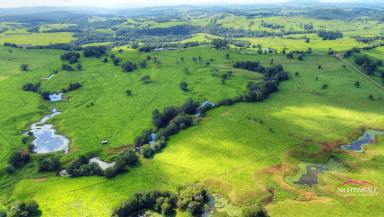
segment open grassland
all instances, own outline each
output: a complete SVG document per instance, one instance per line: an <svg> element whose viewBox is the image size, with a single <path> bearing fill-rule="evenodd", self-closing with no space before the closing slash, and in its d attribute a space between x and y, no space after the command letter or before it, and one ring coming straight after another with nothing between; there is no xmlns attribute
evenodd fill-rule
<svg viewBox="0 0 384 217"><path fill-rule="evenodd" d="M246 82L250 79L261 79L259 74L231 68L232 62L239 60L258 60L267 65L274 59L275 64L283 64L286 70L291 72L291 80L281 83L280 91L261 103L243 103L211 110L199 124L172 137L167 147L153 159L141 161L141 165L111 180L99 177L61 178L50 175L37 175L30 166L21 170L15 175L24 177L23 181L0 190L3 202L32 198L38 201L44 216L108 216L112 207L136 192L155 189L174 190L177 185L198 181L208 186L211 191L223 194L234 204L243 206L256 203L268 196L267 188L272 187L276 189L276 202L266 208L275 216L324 216L319 210L330 210L340 216L348 212L351 216L382 213L380 200L361 199L349 201L332 195L331 190L297 189L284 182L284 169L278 165L288 162L289 150L320 151L322 142L332 142L338 140L345 143L357 136L356 131L363 128L382 128L384 121L384 93L365 78L349 68L343 68L343 63L331 56L307 56L304 61L291 60L279 55L230 54L230 60L225 59L226 52L214 50L204 47L177 51L157 52L141 54L134 51L125 51L117 56L136 62L145 59L147 55L158 58L161 62L160 67L151 61L147 68L131 73L123 73L120 68L96 59L80 59L85 70L70 72L61 71L55 77L42 83L43 90L56 91L73 82L81 82L83 87L67 95L69 100L51 105L41 101L36 94L21 91L21 85L27 81L36 82L60 65L59 53L17 50L18 54L36 58L36 66L31 64L32 72L22 73L17 68L28 59L16 59L8 63L1 60L1 67L15 69L4 76L2 99L9 101L8 112L1 113L3 138L2 147L20 146L21 131L43 114L39 113L53 106L64 112L53 120L58 129L71 139L71 152L65 159L70 159L82 153L104 150L99 141L109 139L111 143L106 148L129 144L141 130L152 126L151 113L154 109L183 103L189 97L199 100L217 101L223 98L238 95L244 91ZM369 150L378 155L368 164L346 175L360 178L368 172L364 179L375 181L378 186L384 186L380 172L375 162L380 163L382 158L379 152ZM234 70L234 76L224 85L210 73L214 67L221 71ZM296 200L317 192L322 199L304 203ZM192 91L185 93L179 89L178 84L183 80L189 84ZM150 84L142 84L139 78L147 74L153 79ZM131 89L133 94L130 98L124 94L126 89ZM201 56L203 61L195 63L191 58ZM13 179L4 174L1 183ZM353 87L356 80L361 81L361 88ZM7 49L2 48L0 54L8 56ZM372 101L367 98L372 94L378 100ZM333 186L337 183L333 181L323 186ZM18 114L10 121L10 115L15 115L15 110ZM27 106L20 108L23 99ZM325 84L329 84L327 89L320 89ZM185 62L177 64L182 56ZM288 207L296 212L285 211ZM373 147L380 149L383 144ZM40 59L45 62L38 65ZM95 106L87 107L91 102ZM213 58L210 64L205 63ZM362 159L355 160L356 164ZM189 69L186 74L185 67Z"/></svg>
<svg viewBox="0 0 384 217"><path fill-rule="evenodd" d="M181 43L194 42L210 42L214 39L221 38L223 37L216 36L208 33L198 33L191 35L191 38L181 41Z"/></svg>
<svg viewBox="0 0 384 217"><path fill-rule="evenodd" d="M2 44L6 42L10 43L14 43L20 45L24 45L28 44L31 45L46 45L60 43L68 43L74 40L73 35L73 33L64 32L54 33L37 33L21 32L17 31L15 32L11 31L11 32L0 33L0 44Z"/></svg>
<svg viewBox="0 0 384 217"><path fill-rule="evenodd" d="M304 51L308 50L308 48L312 48L313 52L318 53L327 53L330 48L337 52L345 51L351 49L355 47L364 47L368 45L358 42L354 39L349 38L345 38L333 40L323 40L314 34L309 34L307 35L295 35L292 37L272 37L250 38L239 38L239 40L244 40L249 41L253 45L260 45L265 48L272 48L281 51L285 48L289 51L293 51L297 50ZM309 43L305 42L306 37L311 39Z"/></svg>
<svg viewBox="0 0 384 217"><path fill-rule="evenodd" d="M279 16L246 19L248 18L242 16L228 15L226 17L217 20L217 24L218 24L224 27L254 31L280 32L285 31L285 32L292 31L304 31L304 25L308 24L312 24L314 30L323 30L334 31L338 30L344 33L348 36L368 36L379 35L383 34L384 30L384 25L376 21L364 20L345 21L339 20L326 20L303 17ZM260 24L265 23L282 25L285 27L281 28L273 29L264 27Z"/></svg>
<svg viewBox="0 0 384 217"><path fill-rule="evenodd" d="M48 24L42 25L39 27L39 31L42 32L46 31L53 30L61 29L73 26L77 26L74 24L58 23L54 24Z"/></svg>

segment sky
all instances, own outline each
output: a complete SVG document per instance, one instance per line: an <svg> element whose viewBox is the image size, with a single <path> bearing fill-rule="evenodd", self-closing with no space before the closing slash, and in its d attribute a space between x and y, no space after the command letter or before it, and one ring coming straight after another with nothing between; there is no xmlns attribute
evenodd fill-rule
<svg viewBox="0 0 384 217"><path fill-rule="evenodd" d="M169 5L192 4L216 4L251 3L274 3L285 2L289 0L0 0L0 8L24 7L45 6L79 6L102 7L107 8L130 7L153 6ZM341 2L347 0L320 0L326 2Z"/></svg>

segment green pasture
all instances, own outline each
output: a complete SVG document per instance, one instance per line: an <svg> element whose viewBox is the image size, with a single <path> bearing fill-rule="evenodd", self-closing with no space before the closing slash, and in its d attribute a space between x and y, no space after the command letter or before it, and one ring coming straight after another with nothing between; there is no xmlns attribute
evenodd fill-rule
<svg viewBox="0 0 384 217"><path fill-rule="evenodd" d="M66 32L52 33L32 33L20 31L15 31L17 32L12 31L8 32L8 31L4 33L0 33L0 44L2 44L6 42L10 43L14 43L20 45L46 45L58 43L68 43L74 40L73 35L73 33Z"/></svg>
<svg viewBox="0 0 384 217"><path fill-rule="evenodd" d="M147 69L140 69L132 73L123 73L120 68L93 58L79 60L85 70L72 72L60 71L53 79L42 81L43 90L58 91L72 82L82 82L83 88L66 94L66 101L52 104L41 100L37 94L20 90L25 82L36 82L61 66L60 52L15 49L10 55L7 48L0 48L0 54L5 57L16 55L9 62L1 58L0 68L13 69L7 73L1 72L0 86L4 90L0 95L2 101L7 101L7 110L0 113L1 129L1 144L7 152L1 154L3 167L11 150L21 147L21 131L28 129L29 124L37 120L53 106L64 112L52 120L59 131L71 139L70 153L61 160L66 161L85 153L97 152L107 159L109 148L132 144L134 137L144 129L152 127L151 111L173 105L181 105L188 97L216 102L226 97L232 97L243 93L248 79L261 79L259 74L231 68L232 63L239 60L257 60L268 66L273 58L275 64L283 64L285 69L291 73L291 79L281 84L280 91L262 103L240 103L233 106L217 108L211 111L195 126L172 137L167 147L152 159L141 161L141 165L111 180L101 177L61 178L51 174L37 174L31 166L22 169L13 177L4 174L0 180L0 201L6 205L19 199L37 199L44 216L108 216L112 208L135 192L154 189L173 190L180 184L202 182L213 192L221 193L233 204L243 206L257 203L268 195L267 188L272 186L276 188L278 196L275 203L267 206L268 211L274 216L322 216L324 212L315 212L319 209L332 209L332 213L345 214L349 209L351 216L357 217L360 209L381 206L380 200L367 201L362 199L350 202L336 197L329 191L314 191L322 196L332 198L332 202L315 203L294 200L300 193L283 187L270 176L283 178L281 174L266 173L274 166L287 161L289 150L304 149L308 144L318 148L322 142L341 140L347 142L359 129L368 128L383 129L384 93L364 77L348 68L343 68L343 63L334 57L324 56L307 56L304 61L291 60L279 55L263 55L230 53L230 60L225 58L226 51L217 51L203 46L186 50L144 53L128 50L116 55L126 60L138 62L150 56L160 59L160 66L150 60ZM367 180L382 180L379 169L373 163L382 161L379 155L372 162L348 175L361 178L368 170ZM220 74L232 69L235 75L223 85L218 77L212 77L212 68L217 68ZM189 83L190 91L186 93L181 91L178 85L181 80ZM31 72L19 72L20 63L31 63ZM147 74L153 79L151 83L143 84L139 78ZM100 144L103 139L108 139L111 143L105 147ZM356 80L361 82L362 88L353 87ZM202 56L202 61L194 62L191 58ZM125 96L126 89L132 90L132 96ZM372 101L367 98L372 94L378 100ZM380 209L363 213L374 212L379 215ZM320 88L325 84L329 84L327 89ZM185 62L179 61L182 56Z"/></svg>

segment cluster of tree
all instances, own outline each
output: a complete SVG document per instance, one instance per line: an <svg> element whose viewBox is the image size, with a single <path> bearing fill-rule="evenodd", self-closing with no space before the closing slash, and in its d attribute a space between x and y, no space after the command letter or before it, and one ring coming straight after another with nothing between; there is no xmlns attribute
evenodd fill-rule
<svg viewBox="0 0 384 217"><path fill-rule="evenodd" d="M317 33L315 32L317 31L313 30L295 31L293 30L277 32L261 31L251 31L243 29L228 28L220 26L216 24L212 24L202 28L202 32L204 32L224 37L225 38L232 38L253 37L265 37L276 36L276 37L288 35L293 34L304 34Z"/></svg>
<svg viewBox="0 0 384 217"><path fill-rule="evenodd" d="M238 96L231 98L224 99L218 102L217 106L227 105L231 105L235 103L242 102L255 102L262 101L268 97L271 93L278 91L278 85L280 81L288 80L289 76L287 72L286 73L281 65L277 65L270 67L264 67L258 62L245 61L247 62L238 62L234 64L234 68L241 68L262 73L264 76L264 81L257 83L250 81L247 85L247 93L243 95Z"/></svg>
<svg viewBox="0 0 384 217"><path fill-rule="evenodd" d="M29 91L37 93L40 91L41 84L42 83L38 82L34 84L30 83L28 83L24 85L23 85L22 89L25 91Z"/></svg>
<svg viewBox="0 0 384 217"><path fill-rule="evenodd" d="M363 70L369 75L374 75L377 70L378 72L379 67L382 66L383 66L383 60L374 60L370 58L366 55L361 55L363 56L357 56L355 59L355 63L361 66L362 66Z"/></svg>
<svg viewBox="0 0 384 217"><path fill-rule="evenodd" d="M266 210L262 208L258 208L254 207L252 208L248 208L244 209L242 215L243 213L243 217L269 217L269 215L268 215Z"/></svg>
<svg viewBox="0 0 384 217"><path fill-rule="evenodd" d="M137 155L134 151L130 150L129 151L125 151L119 154L116 159L114 166L106 169L102 170L97 163L89 163L89 157L83 156L79 157L79 159L71 163L71 165L66 168L66 170L70 177L93 176L104 176L107 178L112 178L121 173L126 171L128 166L133 166L137 164L139 160Z"/></svg>
<svg viewBox="0 0 384 217"><path fill-rule="evenodd" d="M6 169L7 173L12 174L14 173L15 169L15 168L19 168L24 166L25 165L30 161L31 157L29 153L27 152L21 151L16 152L12 153L8 161L8 166L7 164Z"/></svg>
<svg viewBox="0 0 384 217"><path fill-rule="evenodd" d="M252 45L251 44L249 41L243 40L231 40L230 43L231 44L237 47L244 48L248 48Z"/></svg>
<svg viewBox="0 0 384 217"><path fill-rule="evenodd" d="M384 40L384 36L377 36L369 37L358 36L354 37L357 42L366 43L366 44L370 43L374 41L380 40Z"/></svg>
<svg viewBox="0 0 384 217"><path fill-rule="evenodd" d="M84 48L83 53L85 58L86 57L94 57L98 58L107 53L107 49L108 50L106 46L92 46Z"/></svg>
<svg viewBox="0 0 384 217"><path fill-rule="evenodd" d="M66 64L62 64L62 65L61 69L65 71L74 71L74 67L70 66L72 65Z"/></svg>
<svg viewBox="0 0 384 217"><path fill-rule="evenodd" d="M175 106L165 108L162 113L157 110L153 111L152 116L154 125L158 128L163 128L169 125L170 122L178 116L183 114L188 115L192 115L196 113L197 111L197 107L198 107L197 103L192 100L193 99L188 99L186 103L179 107L173 107Z"/></svg>
<svg viewBox="0 0 384 217"><path fill-rule="evenodd" d="M96 176L95 175L99 176L103 176L104 174L103 170L101 169L97 163L89 163L89 158L84 156L80 156L79 159L73 162L72 162L70 166L66 168L66 170L70 177L92 176Z"/></svg>
<svg viewBox="0 0 384 217"><path fill-rule="evenodd" d="M343 34L339 31L330 31L320 30L322 31L318 31L317 35L323 39L324 40L336 40L338 38L343 38Z"/></svg>
<svg viewBox="0 0 384 217"><path fill-rule="evenodd" d="M82 50L82 48L69 43L56 43L58 44L40 45L35 45L27 47L25 48L28 49L55 49L69 51L78 51ZM3 45L7 47L22 48L24 47L18 45L14 43L11 43L5 42Z"/></svg>
<svg viewBox="0 0 384 217"><path fill-rule="evenodd" d="M276 24L272 23L262 22L261 25L262 27L274 29L280 29L284 28L284 25Z"/></svg>
<svg viewBox="0 0 384 217"><path fill-rule="evenodd" d="M246 69L250 71L258 72L264 75L264 80L268 81L272 80L277 81L282 81L290 79L288 73L284 71L283 66L279 64L274 66L266 67L262 66L259 62L247 61L240 61L238 62L237 62L233 65L235 68L239 68Z"/></svg>
<svg viewBox="0 0 384 217"><path fill-rule="evenodd" d="M149 35L158 36L177 35L189 35L195 33L197 33L199 29L197 26L189 25L177 25L179 26L175 26L163 28L154 28L138 30L137 33L141 35Z"/></svg>
<svg viewBox="0 0 384 217"><path fill-rule="evenodd" d="M82 87L82 85L80 83L76 82L74 83L70 83L67 88L63 88L62 91L64 93L65 93L76 90Z"/></svg>
<svg viewBox="0 0 384 217"><path fill-rule="evenodd" d="M199 185L186 185L188 186L184 186L177 189L177 196L178 200L177 203L177 207L183 211L187 210L194 216L200 216L203 214L210 197L208 190L203 187Z"/></svg>
<svg viewBox="0 0 384 217"><path fill-rule="evenodd" d="M67 61L71 64L77 63L79 58L80 58L80 54L77 52L66 52L68 53L63 53L65 54L61 55L61 59L64 61Z"/></svg>
<svg viewBox="0 0 384 217"><path fill-rule="evenodd" d="M216 38L218 39L213 39L211 43L212 47L218 49L224 49L228 48L229 42L227 40Z"/></svg>
<svg viewBox="0 0 384 217"><path fill-rule="evenodd" d="M59 158L53 157L49 158L42 159L40 160L38 166L38 171L41 172L49 172L58 171L60 168L60 163L58 159Z"/></svg>
<svg viewBox="0 0 384 217"><path fill-rule="evenodd" d="M112 216L117 217L124 217L137 216L146 210L151 210L160 213L164 216L168 216L174 214L176 207L182 211L189 211L192 216L201 216L206 208L207 204L209 201L209 195L208 191L204 188L200 186L196 185L191 185L189 186L185 186L178 189L176 194L169 192L164 192L154 191L141 193L137 193L130 199L124 202L118 207L114 210Z"/></svg>
<svg viewBox="0 0 384 217"><path fill-rule="evenodd" d="M116 175L121 173L127 170L126 166L132 166L136 165L139 161L139 159L137 155L134 151L130 150L122 153L118 156L113 167L107 168L104 172L105 177L110 179L111 178L115 177Z"/></svg>
<svg viewBox="0 0 384 217"><path fill-rule="evenodd" d="M157 127L157 140L152 142L152 144L148 144L151 140L151 134L154 132L151 130L144 130L140 135L135 138L135 143L136 147L140 150L142 155L147 158L160 151L166 146L167 139L172 135L177 133L181 130L185 129L189 127L193 124L193 116L197 113L203 114L203 113L210 108L202 108L198 107L198 104L191 99L190 99L180 107L168 107L164 109L162 113L158 110L153 111L152 116L154 125Z"/></svg>
<svg viewBox="0 0 384 217"><path fill-rule="evenodd" d="M36 217L41 215L41 211L39 210L39 206L37 202L32 200L33 201L19 202L18 202L12 206L6 216L9 217Z"/></svg>
<svg viewBox="0 0 384 217"><path fill-rule="evenodd" d="M304 24L303 28L306 30L313 30L314 27L313 24L309 23L310 24Z"/></svg>
<svg viewBox="0 0 384 217"><path fill-rule="evenodd" d="M130 199L124 202L118 207L114 210L112 216L115 217L122 217L141 216L138 214L147 210L151 210L163 214L164 216L168 216L175 212L177 197L176 195L170 192L165 192L154 191L150 192L137 193Z"/></svg>

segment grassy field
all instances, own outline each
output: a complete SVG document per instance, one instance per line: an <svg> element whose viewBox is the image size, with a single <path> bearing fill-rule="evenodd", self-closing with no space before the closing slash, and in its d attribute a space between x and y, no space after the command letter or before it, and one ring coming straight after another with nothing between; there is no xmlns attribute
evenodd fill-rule
<svg viewBox="0 0 384 217"><path fill-rule="evenodd" d="M260 45L265 48L273 48L279 51L283 50L285 48L289 51L299 50L304 51L308 50L308 48L312 48L313 52L318 53L327 53L330 48L337 52L342 52L351 49L355 47L363 47L367 46L366 44L357 42L355 39L348 38L344 38L335 40L323 40L316 35L312 34L304 35L298 35L282 37L276 37L270 38L272 37L252 38L239 38L239 40L244 40L248 41L253 45ZM310 43L305 42L305 37L310 38Z"/></svg>
<svg viewBox="0 0 384 217"><path fill-rule="evenodd" d="M24 45L28 44L33 45L47 45L57 43L68 43L74 40L73 35L73 33L64 32L54 33L31 33L23 31L18 30L16 31L9 31L4 33L0 33L0 44L2 44L6 42L10 43L14 43L20 45Z"/></svg>
<svg viewBox="0 0 384 217"><path fill-rule="evenodd" d="M382 213L379 200L360 199L349 201L334 196L329 189L337 183L322 177L324 189L300 189L284 183L285 172L293 172L301 158L291 157L292 150L316 151L321 150L323 142L341 141L345 143L357 136L360 128L382 128L384 121L384 93L359 74L346 67L336 58L327 56L307 56L304 61L291 60L279 55L230 54L230 60L225 59L225 52L202 47L192 49L144 54L129 50L117 55L126 60L137 62L149 55L158 58L161 62L160 67L150 61L148 68L126 74L110 63L103 63L96 59L80 59L85 70L72 72L61 71L53 78L42 83L43 90L58 91L70 82L81 82L84 87L66 95L67 100L53 105L42 101L37 94L22 91L21 87L26 81L35 82L60 66L59 51L25 51L16 49L10 54L6 48L0 48L0 55L13 59L7 62L1 58L0 67L14 69L6 73L2 70L0 85L4 91L0 95L1 99L8 102L7 110L0 113L2 146L9 152L1 153L3 166L11 148L20 147L21 131L55 105L63 113L52 120L59 131L71 138L71 151L64 161L92 151L101 152L107 158L108 149L132 143L134 137L143 129L151 127L151 113L154 109L183 103L189 97L199 100L217 101L223 98L237 95L243 92L248 79L261 79L259 74L231 68L232 61L241 60L258 60L267 65L274 59L275 64L281 63L291 74L291 80L283 83L279 92L263 103L243 103L211 110L199 124L172 137L164 151L150 160L142 160L141 165L112 180L98 177L70 178L60 178L53 175L36 174L32 165L20 170L15 176L24 178L20 182L4 174L0 182L2 186L0 199L5 204L20 199L32 198L38 201L44 216L108 216L112 207L138 191L155 189L174 190L178 185L197 181L205 184L213 192L221 193L235 205L244 206L257 203L269 195L267 188L272 187L276 189L276 202L266 207L273 216L326 216L317 210L331 210L335 214L342 215L348 212L352 216ZM376 148L382 151L382 145L368 149L372 158L340 156L356 164L364 160L371 163L343 176L362 177L384 187L377 165L382 162L382 152L375 152ZM219 79L211 75L212 68L217 68L220 73L234 69L234 76L223 86ZM191 91L187 93L182 92L177 85L183 80L189 84ZM18 68L21 63L31 63L31 72L21 73ZM153 79L150 84L142 84L139 78L147 74ZM305 203L299 200L309 194L318 196ZM106 148L100 145L102 139L108 139L111 144ZM203 61L196 64L191 58L201 56ZM134 94L130 97L125 95L125 89L131 89ZM354 88L355 80L360 80L362 88ZM372 101L367 98L371 93L378 100ZM183 56L186 62L176 64ZM328 84L328 89L320 89L324 84ZM209 59L214 59L209 65L205 64ZM184 72L185 67L189 67L189 73ZM287 171L280 165L287 164ZM95 106L87 107L91 102ZM374 207L373 211L367 207Z"/></svg>
<svg viewBox="0 0 384 217"><path fill-rule="evenodd" d="M285 31L304 31L304 24L312 24L314 30L323 30L321 29L336 31L336 30L341 31L348 36L360 36L379 35L383 33L384 29L383 24L376 21L364 20L345 21L339 20L326 20L302 17L286 16L278 16L255 18L248 19L242 16L228 15L225 17L217 21L218 24L224 27L256 31L280 32ZM267 28L260 25L264 22L264 23L284 25L284 28L275 29Z"/></svg>

